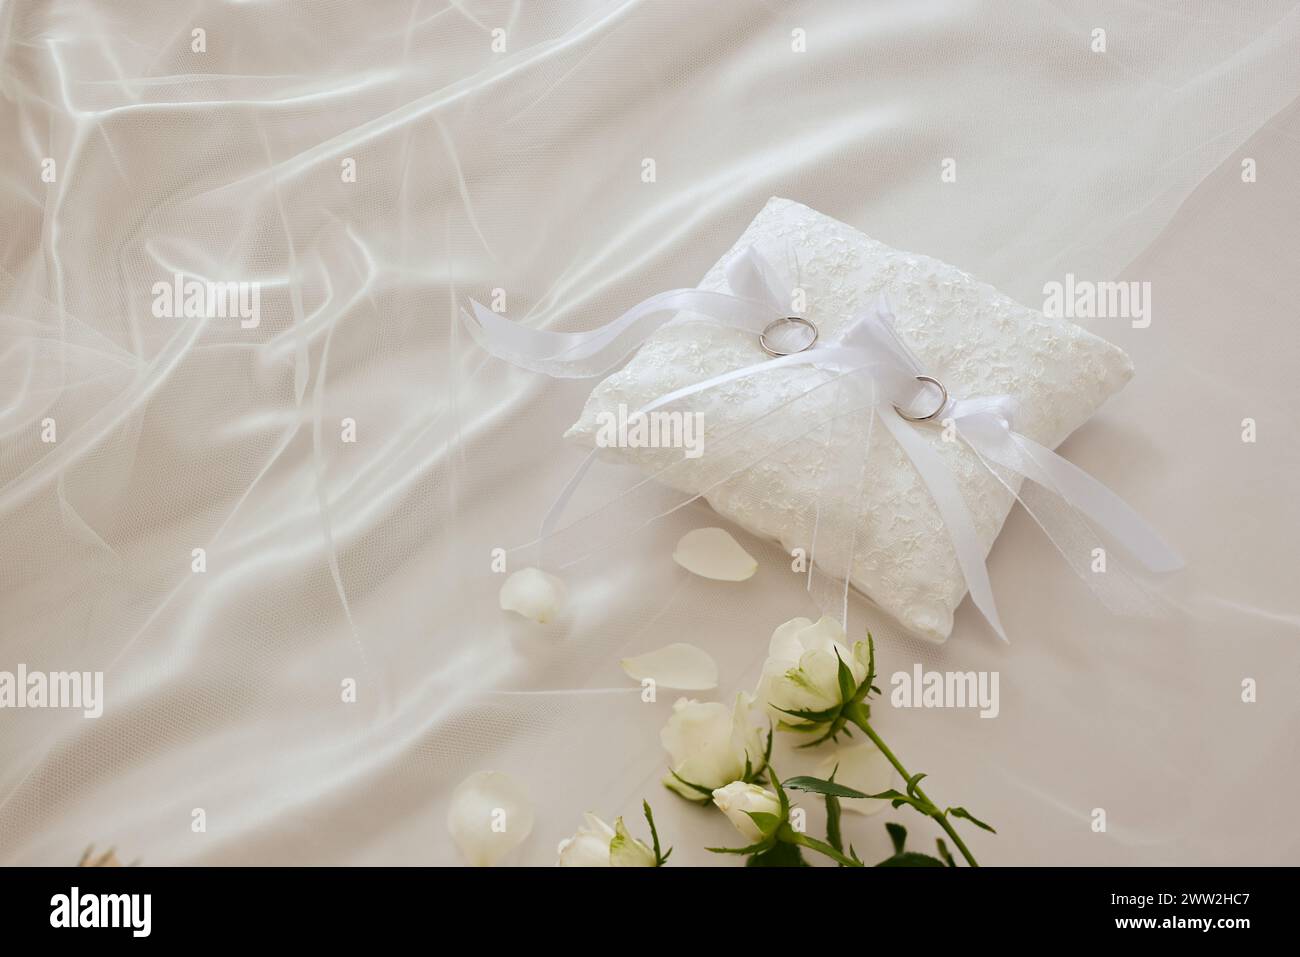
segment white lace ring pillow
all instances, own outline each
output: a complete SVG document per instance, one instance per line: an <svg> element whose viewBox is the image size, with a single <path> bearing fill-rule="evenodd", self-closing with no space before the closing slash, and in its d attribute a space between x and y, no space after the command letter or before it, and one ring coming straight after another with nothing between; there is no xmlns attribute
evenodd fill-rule
<svg viewBox="0 0 1300 957"><path fill-rule="evenodd" d="M1066 320L1049 319L942 261L893 249L840 222L790 200L773 197L701 283L700 289L726 291L725 268L745 248L754 246L805 299L804 315L826 336L835 337L858 311L886 293L903 340L954 396L1009 395L1020 401L1016 430L1053 449L1131 378L1132 364L1123 351ZM777 540L789 551L809 546L809 515L819 512L822 524L854 523L849 578L854 587L914 634L937 642L947 638L967 587L939 512L915 467L885 430L874 430L859 499L823 495L823 477L809 464L824 462L825 438L811 432L754 461L752 449L722 439L827 377L814 367L795 367L764 374L784 379L775 387L758 376L691 396L690 409L700 412L708 469L682 462L680 449L614 448L607 453L654 473L676 462L663 479L688 495L701 493L717 512L752 533ZM680 317L652 334L628 364L598 384L566 437L595 448L598 424L623 408L635 410L668 393L766 358L754 335ZM953 471L987 554L1015 499L964 444L943 440L940 429L926 428L925 437ZM800 415L817 420L816 403L834 403L834 389L822 389L826 397L801 401ZM716 475L736 475L719 483Z"/></svg>

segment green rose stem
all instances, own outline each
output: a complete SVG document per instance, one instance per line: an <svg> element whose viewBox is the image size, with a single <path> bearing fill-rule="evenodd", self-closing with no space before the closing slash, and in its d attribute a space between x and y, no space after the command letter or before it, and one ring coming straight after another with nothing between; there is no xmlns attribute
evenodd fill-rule
<svg viewBox="0 0 1300 957"><path fill-rule="evenodd" d="M919 810L935 819L952 840L971 867L979 867L975 859L944 813L928 797L919 785L915 783L913 777L870 725L864 704L855 701L847 706L843 713L845 717L863 731L904 779L909 782L909 790L921 802L913 805ZM837 859L844 857L821 847L815 848Z"/></svg>

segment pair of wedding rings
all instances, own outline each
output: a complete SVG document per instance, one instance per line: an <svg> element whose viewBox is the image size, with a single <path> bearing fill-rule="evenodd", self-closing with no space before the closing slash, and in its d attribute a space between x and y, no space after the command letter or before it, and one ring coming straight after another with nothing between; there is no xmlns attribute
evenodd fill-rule
<svg viewBox="0 0 1300 957"><path fill-rule="evenodd" d="M767 325L760 334L760 346L768 356L779 357L796 354L805 351L815 345L819 337L819 331L811 321L801 317L788 316L777 319ZM811 334L799 348L788 351L781 351L774 346L769 339L769 334L788 326L801 326L807 329ZM910 422L919 422L933 420L946 408L949 398L948 391L938 379L927 375L916 375L916 381L932 384L939 389L940 397L938 404L932 412L923 416L914 416L896 405L893 407L901 417Z"/></svg>

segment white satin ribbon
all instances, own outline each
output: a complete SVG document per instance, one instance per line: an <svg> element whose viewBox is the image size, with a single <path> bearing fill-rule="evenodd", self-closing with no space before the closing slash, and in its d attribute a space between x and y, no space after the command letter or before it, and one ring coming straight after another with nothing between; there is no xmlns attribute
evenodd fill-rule
<svg viewBox="0 0 1300 957"><path fill-rule="evenodd" d="M461 315L472 337L488 352L517 366L559 378L579 378L603 375L617 365L657 329L679 313L699 313L714 323L757 333L779 315L768 303L722 293L690 289L677 289L658 294L643 301L613 321L597 329L580 333L563 333L527 328L505 318L471 299L472 314L462 310Z"/></svg>
<svg viewBox="0 0 1300 957"><path fill-rule="evenodd" d="M658 397L633 413L638 415L740 379L786 367L806 365L836 373L872 390L874 411L918 471L944 522L973 602L999 637L1007 641L993 595L980 538L953 474L920 429L932 424L952 429L992 472L994 465L1041 486L1108 533L1152 572L1181 568L1182 560L1138 514L1105 486L1052 451L1015 430L1016 402L1011 396L949 397L940 411L925 423L911 423L898 414L897 408L920 411L935 389L917 378L928 373L897 333L888 303L883 296L871 307L860 311L836 340L820 340L811 348L723 373ZM603 375L675 315L759 334L773 320L789 314L783 307L782 286L767 261L750 247L729 265L726 278L735 295L697 290L673 290L653 296L599 329L581 333L559 333L523 328L472 301L473 314L461 312L472 335L487 351L516 365L559 378ZM538 542L543 542L555 532L560 518L598 453L590 452L542 521ZM1056 545L1061 548L1040 515L1034 515Z"/></svg>

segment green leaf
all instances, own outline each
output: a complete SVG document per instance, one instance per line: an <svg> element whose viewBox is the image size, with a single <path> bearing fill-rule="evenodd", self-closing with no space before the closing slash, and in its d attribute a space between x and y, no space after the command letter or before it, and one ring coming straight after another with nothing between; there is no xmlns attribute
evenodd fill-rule
<svg viewBox="0 0 1300 957"><path fill-rule="evenodd" d="M857 690L857 684L850 669L840 656L838 647L835 651L838 664L837 675L841 704L849 702L854 698Z"/></svg>
<svg viewBox="0 0 1300 957"><path fill-rule="evenodd" d="M760 812L744 811L751 819L764 835L768 835L774 832L782 823L783 819L774 814L764 812Z"/></svg>
<svg viewBox="0 0 1300 957"><path fill-rule="evenodd" d="M843 845L841 827L841 821L842 813L839 799L833 795L826 795L825 798L827 822L826 823L828 843L838 851L843 851Z"/></svg>
<svg viewBox="0 0 1300 957"><path fill-rule="evenodd" d="M786 824L777 835L778 839L813 849L835 861L842 866L863 866L855 857L849 857L828 843L815 839L808 835L796 832Z"/></svg>
<svg viewBox="0 0 1300 957"><path fill-rule="evenodd" d="M921 780L928 776L926 773L918 773L907 780L907 793L909 797L917 798L916 789Z"/></svg>
<svg viewBox="0 0 1300 957"><path fill-rule="evenodd" d="M779 842L767 851L751 856L745 866L750 867L809 867L798 846L789 843Z"/></svg>
<svg viewBox="0 0 1300 957"><path fill-rule="evenodd" d="M852 697L852 702L863 702L871 692L880 693L880 689L874 686L874 682L876 677L874 647L874 639L869 631L867 635L868 651L868 665L867 674L864 680L858 687Z"/></svg>
<svg viewBox="0 0 1300 957"><path fill-rule="evenodd" d="M968 820L976 826L992 833L997 833L993 827L986 823L976 818L963 807L950 807L944 813L956 817Z"/></svg>
<svg viewBox="0 0 1300 957"><path fill-rule="evenodd" d="M761 853L771 848L775 842L773 839L767 839L744 847L732 848L706 847L706 850L714 853L743 855L756 854Z"/></svg>
<svg viewBox="0 0 1300 957"><path fill-rule="evenodd" d="M788 819L790 805L788 797L782 786L779 776L774 768L769 765L768 769L772 784L778 798L779 804L779 812L780 821L783 822Z"/></svg>
<svg viewBox="0 0 1300 957"><path fill-rule="evenodd" d="M643 799L643 813L649 827L652 838L653 851L657 862L657 866L662 866L667 859L672 850L671 846L666 853L661 853L661 847L651 807L647 801Z"/></svg>
<svg viewBox="0 0 1300 957"><path fill-rule="evenodd" d="M927 805L894 789L889 790L871 794L865 794L861 792L855 792L847 795L836 792L838 797L852 797L882 800L889 800L893 809L905 805L911 806L921 813L931 815ZM798 788L787 781L787 786ZM836 789L842 786L835 785ZM814 790L810 788L803 790Z"/></svg>
<svg viewBox="0 0 1300 957"><path fill-rule="evenodd" d="M778 724L779 729L784 731L801 733L806 734L821 734L826 726L824 722L814 724L810 723L793 724L781 720Z"/></svg>
<svg viewBox="0 0 1300 957"><path fill-rule="evenodd" d="M810 776L797 776L785 781L784 786L791 789L843 798L867 798L873 796L834 782Z"/></svg>
<svg viewBox="0 0 1300 957"><path fill-rule="evenodd" d="M841 824L842 809L838 798L828 794L825 798L827 821L827 833L828 843L838 851L843 851ZM836 763L827 781L832 784L838 771L838 763Z"/></svg>
<svg viewBox="0 0 1300 957"><path fill-rule="evenodd" d="M914 852L905 852L888 858L875 866L880 867L945 867L944 862L937 858L927 855Z"/></svg>
<svg viewBox="0 0 1300 957"><path fill-rule="evenodd" d="M712 789L686 781L670 768L669 771L671 776L682 785L703 795L702 801L712 801Z"/></svg>
<svg viewBox="0 0 1300 957"><path fill-rule="evenodd" d="M837 716L840 710L839 705L819 711L815 711L807 709L786 709L777 707L775 710L810 723L820 724L831 720Z"/></svg>
<svg viewBox="0 0 1300 957"><path fill-rule="evenodd" d="M950 852L946 844L942 838L937 838L936 842L940 857L948 867L956 867L957 865Z"/></svg>
<svg viewBox="0 0 1300 957"><path fill-rule="evenodd" d="M829 726L821 725L809 728L808 730L816 731L823 727L827 728L824 734L812 741L798 746L799 749L806 749L814 747L828 740L835 740L840 733L848 733L845 724L845 720L842 716L834 720Z"/></svg>
<svg viewBox="0 0 1300 957"><path fill-rule="evenodd" d="M893 846L895 855L903 853L907 832L904 826L893 822L888 822L885 826L890 836Z"/></svg>

